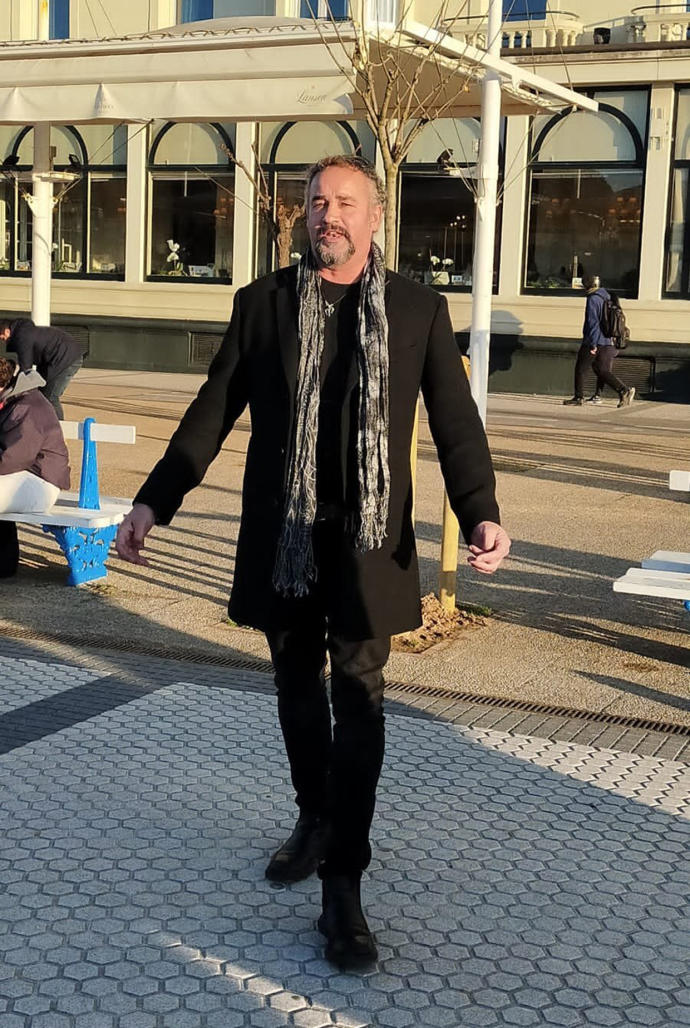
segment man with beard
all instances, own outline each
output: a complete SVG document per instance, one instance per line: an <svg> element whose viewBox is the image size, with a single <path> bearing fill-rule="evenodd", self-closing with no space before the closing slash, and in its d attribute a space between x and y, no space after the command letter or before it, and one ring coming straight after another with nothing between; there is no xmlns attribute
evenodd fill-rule
<svg viewBox="0 0 690 1028"><path fill-rule="evenodd" d="M144 539L154 524L168 524L189 489L197 485L242 411L249 405L252 425L243 486L243 508L229 611L236 622L265 630L273 660L279 712L299 813L296 829L270 860L265 875L273 881L296 882L319 870L324 908L318 925L327 938L326 957L341 968L363 967L377 958L376 945L361 908L360 880L371 858L369 836L384 748L383 669L390 652L390 636L420 625L420 591L413 529L410 448L418 393L421 386L451 503L470 547L469 564L481 573L493 573L509 550L509 538L500 526L493 471L484 431L470 394L444 297L387 270L373 238L382 218L384 191L372 165L360 158L337 156L321 159L306 175L306 217L311 246L297 267L282 269L237 292L230 326L204 386L185 414L164 455L135 498L135 506L120 528L117 545L121 557L141 564ZM324 678L326 655L330 655L333 731Z"/></svg>

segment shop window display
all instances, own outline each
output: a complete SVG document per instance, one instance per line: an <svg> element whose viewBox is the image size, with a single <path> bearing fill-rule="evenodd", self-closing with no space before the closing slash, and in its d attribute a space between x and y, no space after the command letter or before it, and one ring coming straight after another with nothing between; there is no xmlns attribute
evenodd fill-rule
<svg viewBox="0 0 690 1028"><path fill-rule="evenodd" d="M448 291L470 291L472 286L472 271L475 225L475 183L474 170L478 154L481 129L477 119L439 119L425 127L413 144L402 170L400 185L398 263L399 272L419 282ZM500 204L498 210L494 270L494 287L496 289L500 232ZM502 168L505 121L501 125L500 164Z"/></svg>
<svg viewBox="0 0 690 1028"><path fill-rule="evenodd" d="M550 118L538 117L533 124L526 258L524 272L524 290L538 292L556 291L567 292L582 287L582 274L598 273L607 287L624 296L636 296L638 290L647 94L643 89L614 93L603 91L593 94L600 104L598 113L576 112ZM582 139L587 137L586 161L582 159Z"/></svg>
<svg viewBox="0 0 690 1028"><path fill-rule="evenodd" d="M123 278L126 222L126 129L120 126L82 126L79 130L66 126L54 126L51 133L55 170L72 173L72 180L54 186L55 203L53 217L52 269L55 276L86 277L90 276ZM31 170L33 155L33 131L29 128L15 130L5 127L0 146L6 155L13 158L12 171L6 175L0 196L0 274L31 274L32 213L23 195L27 189L23 176Z"/></svg>
<svg viewBox="0 0 690 1028"><path fill-rule="evenodd" d="M201 282L231 282L234 220L234 195L235 173L231 160L232 142L229 127L218 124L169 124L156 133L151 152L150 176L151 226L149 256L149 277L155 279L183 278Z"/></svg>

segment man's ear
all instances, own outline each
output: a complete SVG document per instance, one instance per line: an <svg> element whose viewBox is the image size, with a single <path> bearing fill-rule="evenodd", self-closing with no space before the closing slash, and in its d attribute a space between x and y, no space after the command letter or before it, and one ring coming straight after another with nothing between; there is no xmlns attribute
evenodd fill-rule
<svg viewBox="0 0 690 1028"><path fill-rule="evenodd" d="M372 232L376 233L380 227L383 213L383 207L379 204L373 205L371 216L371 224Z"/></svg>

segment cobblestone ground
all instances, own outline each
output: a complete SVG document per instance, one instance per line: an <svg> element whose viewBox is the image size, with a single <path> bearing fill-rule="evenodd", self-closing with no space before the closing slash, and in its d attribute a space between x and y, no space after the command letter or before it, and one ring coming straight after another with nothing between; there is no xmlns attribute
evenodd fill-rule
<svg viewBox="0 0 690 1028"><path fill-rule="evenodd" d="M437 720L394 714L388 716L388 750L374 834L376 856L365 885L366 906L380 945L380 964L368 975L337 974L324 962L315 922L319 897L317 880L277 889L263 879L265 861L293 824L291 795L271 697L256 677L188 665L156 675L142 663L130 676L21 657L4 656L0 701L0 767L3 820L0 842L0 1028L233 1028L237 1026L325 1026L690 1025L690 923L689 914L690 770L687 764L489 731L472 731Z"/></svg>

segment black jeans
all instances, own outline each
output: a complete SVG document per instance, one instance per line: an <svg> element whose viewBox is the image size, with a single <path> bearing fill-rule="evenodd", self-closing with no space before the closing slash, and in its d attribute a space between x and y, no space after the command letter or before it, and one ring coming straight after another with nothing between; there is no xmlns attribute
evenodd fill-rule
<svg viewBox="0 0 690 1028"><path fill-rule="evenodd" d="M375 806L375 794L384 756L383 669L390 652L390 638L351 641L329 631L325 617L312 613L298 626L266 632L275 670L279 717L300 813L325 819L329 831L323 871L327 874L358 874L368 866L371 856L369 833ZM331 698L334 722L333 728L325 684L324 669L327 650L331 661Z"/></svg>
<svg viewBox="0 0 690 1028"><path fill-rule="evenodd" d="M575 397L584 398L585 388L585 376L591 366L596 376L596 384L595 395L600 395L607 384L620 396L625 392L627 387L613 372L613 362L617 354L615 347L609 346L598 348L596 354L591 354L589 343L583 343L579 349L576 361L574 377L575 378L574 391Z"/></svg>
<svg viewBox="0 0 690 1028"><path fill-rule="evenodd" d="M64 414L62 406L60 402L60 398L69 383L83 365L83 358L81 357L54 377L46 380L46 385L40 390L53 406L60 420L64 420Z"/></svg>

